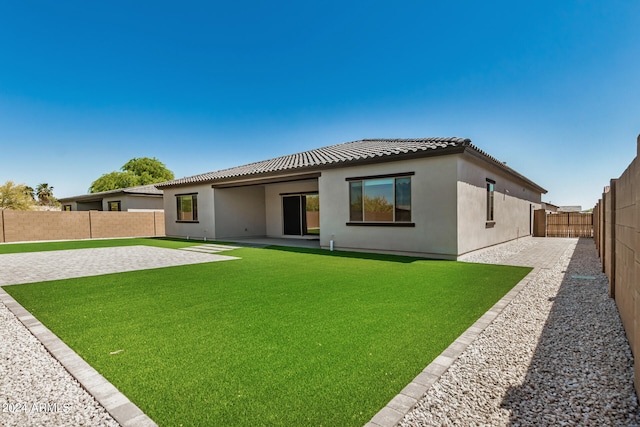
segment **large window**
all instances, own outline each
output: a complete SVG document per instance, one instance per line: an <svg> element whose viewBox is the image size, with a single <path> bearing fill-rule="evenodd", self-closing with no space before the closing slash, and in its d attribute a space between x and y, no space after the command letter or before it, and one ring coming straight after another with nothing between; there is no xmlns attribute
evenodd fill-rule
<svg viewBox="0 0 640 427"><path fill-rule="evenodd" d="M490 222L494 221L494 192L495 182L491 180L487 179L486 182L486 199L487 197L486 204L486 220Z"/></svg>
<svg viewBox="0 0 640 427"><path fill-rule="evenodd" d="M197 201L197 194L187 194L183 195L176 195L177 203L177 221L191 221L193 222L198 220Z"/></svg>
<svg viewBox="0 0 640 427"><path fill-rule="evenodd" d="M354 179L349 179L350 209L350 223L411 223L411 176L385 176L381 177Z"/></svg>

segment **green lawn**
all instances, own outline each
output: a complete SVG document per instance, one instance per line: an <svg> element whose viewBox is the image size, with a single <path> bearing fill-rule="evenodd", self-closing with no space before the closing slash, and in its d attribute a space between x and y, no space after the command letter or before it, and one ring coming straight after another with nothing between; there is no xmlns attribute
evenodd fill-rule
<svg viewBox="0 0 640 427"><path fill-rule="evenodd" d="M190 240L167 238L125 238L121 239L110 239L82 240L51 242L15 243L4 243L0 244L0 254L4 254L28 252L36 252L60 250L77 249L111 247L140 245L155 246L169 248L180 248L202 244L208 242Z"/></svg>
<svg viewBox="0 0 640 427"><path fill-rule="evenodd" d="M199 426L211 425L362 426L468 327L530 271L526 268L422 260L413 258L280 248L262 249L244 248L224 253L243 259L35 284L7 286L3 288L74 349L161 426Z"/></svg>

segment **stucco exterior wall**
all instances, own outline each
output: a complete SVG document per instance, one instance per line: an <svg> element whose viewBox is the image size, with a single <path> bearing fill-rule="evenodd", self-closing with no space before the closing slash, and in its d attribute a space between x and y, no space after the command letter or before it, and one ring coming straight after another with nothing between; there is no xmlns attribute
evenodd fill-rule
<svg viewBox="0 0 640 427"><path fill-rule="evenodd" d="M318 192L318 181L314 179L312 180L296 181L274 184L269 184L265 186L265 202L266 224L266 235L269 237L280 238L284 237L289 238L294 238L297 236L283 235L283 228L282 194L288 194ZM322 216L322 207L320 210L320 216ZM309 238L309 236L304 236L304 238ZM322 200L322 195L319 199Z"/></svg>
<svg viewBox="0 0 640 427"><path fill-rule="evenodd" d="M457 254L457 226L456 193L457 161L455 156L439 156L426 158L384 163L323 171L319 181L321 246L326 249L334 239L334 249L357 250L376 252L380 251L448 259L454 259ZM410 173L414 173L411 184L411 216L415 227L376 226L360 226L346 225L349 220L349 184L345 178Z"/></svg>
<svg viewBox="0 0 640 427"><path fill-rule="evenodd" d="M93 201L95 202L79 202L65 203L67 204L71 204L72 206L72 211L83 211L98 210L102 209L102 202L98 201Z"/></svg>
<svg viewBox="0 0 640 427"><path fill-rule="evenodd" d="M518 238L531 235L533 216L533 210L541 208L541 194L522 181L505 173L498 168L469 155L462 154L456 156L458 177L457 187L458 199L457 215L458 219L458 255ZM487 222L486 210L487 206L487 192L486 187L487 179L494 181L494 223Z"/></svg>
<svg viewBox="0 0 640 427"><path fill-rule="evenodd" d="M157 197L138 195L132 195L128 194L126 195L122 195L104 198L102 204L102 210L108 211L108 203L112 201L121 201L121 211L146 211L163 210L163 197Z"/></svg>
<svg viewBox="0 0 640 427"><path fill-rule="evenodd" d="M201 185L197 185L164 189L164 199L165 231L167 236L174 237L204 239L202 238L212 239L216 238L215 233L214 193L210 184L205 184ZM197 194L198 204L198 222L177 222L177 216L176 195L183 194L193 194Z"/></svg>
<svg viewBox="0 0 640 427"><path fill-rule="evenodd" d="M264 236L266 233L265 210L265 190L263 186L250 186L248 187L224 188L214 189L215 223L215 238L220 239L234 237L249 237Z"/></svg>

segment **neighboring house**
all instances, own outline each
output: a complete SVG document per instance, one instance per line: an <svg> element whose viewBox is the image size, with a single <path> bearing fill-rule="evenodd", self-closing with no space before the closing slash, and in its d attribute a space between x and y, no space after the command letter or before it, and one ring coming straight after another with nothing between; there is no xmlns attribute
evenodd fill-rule
<svg viewBox="0 0 640 427"><path fill-rule="evenodd" d="M215 239L219 240L262 236L280 238L319 238L321 247L348 250L405 254L454 260L461 254L532 234L533 210L541 208L541 196L546 190L471 144L468 138L427 138L422 139L386 139L364 140L330 146L232 168L174 180L156 185L164 191L165 223L167 236Z"/></svg>
<svg viewBox="0 0 640 427"><path fill-rule="evenodd" d="M549 202L543 202L542 205L542 209L545 209L546 213L554 213L558 212L558 206L555 205Z"/></svg>
<svg viewBox="0 0 640 427"><path fill-rule="evenodd" d="M582 206L559 206L557 210L557 212L576 212L578 213L582 211Z"/></svg>
<svg viewBox="0 0 640 427"><path fill-rule="evenodd" d="M91 210L106 211L163 211L163 192L152 185L140 186L94 193L78 196L58 199L62 206L62 210L71 211L87 211Z"/></svg>

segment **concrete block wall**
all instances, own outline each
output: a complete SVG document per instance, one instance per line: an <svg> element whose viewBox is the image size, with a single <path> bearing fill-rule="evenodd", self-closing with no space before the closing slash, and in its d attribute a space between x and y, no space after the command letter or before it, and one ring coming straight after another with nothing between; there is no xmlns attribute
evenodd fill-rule
<svg viewBox="0 0 640 427"><path fill-rule="evenodd" d="M164 212L153 212L154 214L154 223L155 229L154 236L165 236L165 221Z"/></svg>
<svg viewBox="0 0 640 427"><path fill-rule="evenodd" d="M87 239L91 237L89 222L89 212L59 212L51 211L47 212L33 211L20 211L4 210L3 215L4 241L9 242L48 240Z"/></svg>
<svg viewBox="0 0 640 427"><path fill-rule="evenodd" d="M91 211L90 214L92 234L92 238L130 237L153 236L155 232L154 223L154 215L150 215L145 212L117 212Z"/></svg>
<svg viewBox="0 0 640 427"><path fill-rule="evenodd" d="M602 261L604 270L610 281L610 295L614 297L635 359L634 371L636 392L640 395L640 229L640 136L637 138L638 155L618 179L612 179L609 188L595 207L594 212L598 211L598 221L593 224L598 228L596 245Z"/></svg>
<svg viewBox="0 0 640 427"><path fill-rule="evenodd" d="M81 211L64 212L56 211L24 211L2 210L0 217L0 243L7 242L16 242L58 240L71 240L97 238L165 236L163 212L115 212Z"/></svg>

